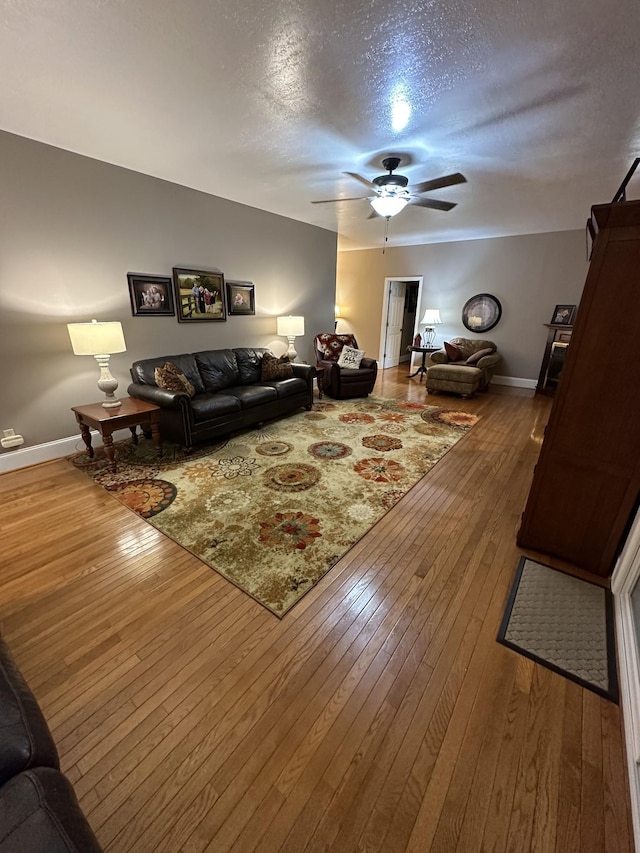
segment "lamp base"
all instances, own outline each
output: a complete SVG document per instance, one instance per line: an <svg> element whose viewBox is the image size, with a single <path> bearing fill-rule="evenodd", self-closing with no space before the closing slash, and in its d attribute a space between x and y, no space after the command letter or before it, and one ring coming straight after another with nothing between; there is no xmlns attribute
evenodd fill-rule
<svg viewBox="0 0 640 853"><path fill-rule="evenodd" d="M102 402L102 406L106 408L116 408L121 406L121 401L112 395L113 399L111 399L108 394L106 399Z"/></svg>
<svg viewBox="0 0 640 853"><path fill-rule="evenodd" d="M298 354L297 353L294 346L295 336L287 336L289 344L287 352L288 357L290 362L294 362L296 359Z"/></svg>
<svg viewBox="0 0 640 853"><path fill-rule="evenodd" d="M435 329L432 327L426 327L423 336L423 348L432 348L435 338Z"/></svg>
<svg viewBox="0 0 640 853"><path fill-rule="evenodd" d="M118 386L118 382L112 375L109 368L110 355L106 354L102 354L94 356L100 367L100 377L97 384L100 390L105 393L106 399L102 402L102 406L106 408L116 408L121 406L121 401L116 398L114 393Z"/></svg>

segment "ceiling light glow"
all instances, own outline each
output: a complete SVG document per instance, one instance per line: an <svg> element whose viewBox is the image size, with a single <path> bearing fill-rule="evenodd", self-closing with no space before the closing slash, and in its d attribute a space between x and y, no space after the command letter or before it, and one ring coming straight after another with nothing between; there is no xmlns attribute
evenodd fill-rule
<svg viewBox="0 0 640 853"><path fill-rule="evenodd" d="M404 89L397 88L392 95L392 130L397 133L401 131L408 125L412 112L412 108Z"/></svg>

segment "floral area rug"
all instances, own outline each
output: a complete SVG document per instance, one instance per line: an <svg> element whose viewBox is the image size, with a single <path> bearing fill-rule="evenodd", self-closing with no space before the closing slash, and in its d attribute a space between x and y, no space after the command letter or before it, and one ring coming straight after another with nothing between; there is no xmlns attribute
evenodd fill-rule
<svg viewBox="0 0 640 853"><path fill-rule="evenodd" d="M101 448L92 460L83 452L70 460L137 513L281 618L476 422L478 416L421 404L372 397L347 401L317 401L312 410L270 422L261 429L245 431L187 455L177 446L164 442L162 459L156 459L154 444L141 437L136 446L129 439L115 443L118 472L109 473Z"/></svg>

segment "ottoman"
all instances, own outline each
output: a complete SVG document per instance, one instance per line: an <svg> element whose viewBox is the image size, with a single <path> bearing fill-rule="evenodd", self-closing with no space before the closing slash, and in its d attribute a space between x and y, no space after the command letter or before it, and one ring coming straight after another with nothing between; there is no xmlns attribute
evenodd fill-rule
<svg viewBox="0 0 640 853"><path fill-rule="evenodd" d="M483 375L482 370L476 367L463 364L448 364L437 364L428 368L426 382L427 393L440 391L456 393L466 396L470 396L481 387Z"/></svg>

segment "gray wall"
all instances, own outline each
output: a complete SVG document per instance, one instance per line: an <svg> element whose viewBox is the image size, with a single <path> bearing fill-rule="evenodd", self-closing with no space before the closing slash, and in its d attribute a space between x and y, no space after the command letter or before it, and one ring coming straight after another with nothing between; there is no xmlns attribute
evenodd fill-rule
<svg viewBox="0 0 640 853"><path fill-rule="evenodd" d="M352 329L366 353L377 357L380 347L380 329L385 277L424 276L422 299L418 317L422 318L425 307L439 308L443 324L437 327L436 344L455 336L487 338L496 342L503 358L497 373L509 377L537 380L547 335L543 323L550 323L555 304L578 304L586 277L587 267L584 231L569 231L470 241L388 248L383 255L380 249L340 252L338 256L336 302L341 306L341 330ZM461 308L471 296L484 292L491 293L500 300L503 311L501 322L489 333L477 335L466 330L461 321Z"/></svg>
<svg viewBox="0 0 640 853"><path fill-rule="evenodd" d="M276 335L276 315L293 313L305 316L307 334L295 341L299 361L311 361L314 330L333 327L335 289L336 235L331 232L9 134L0 132L0 354L3 366L0 396L0 429L13 428L25 437L25 447L76 434L76 425L70 406L99 401L97 362L90 356L76 357L71 351L66 322L96 320L121 320L128 351L111 357L111 371L119 381L118 395L126 395L130 364L138 358L230 346L270 346L279 353L286 350L286 340ZM171 275L172 266L221 270L227 278L255 283L256 317L230 316L225 323L178 324L176 317L132 317L126 272Z"/></svg>

